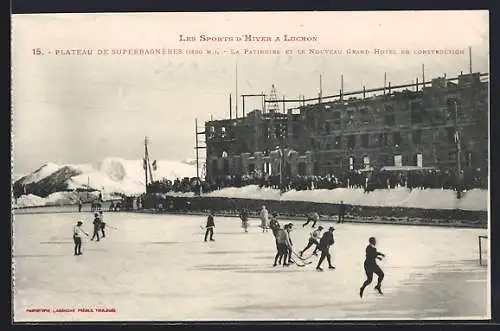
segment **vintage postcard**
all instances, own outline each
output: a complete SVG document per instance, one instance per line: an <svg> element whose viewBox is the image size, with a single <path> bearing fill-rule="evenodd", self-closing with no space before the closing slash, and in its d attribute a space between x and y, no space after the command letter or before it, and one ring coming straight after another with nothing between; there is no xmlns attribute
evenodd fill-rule
<svg viewBox="0 0 500 331"><path fill-rule="evenodd" d="M490 319L489 190L489 13L485 11L384 11L380 12L271 12L22 14L12 16L13 258L13 321L313 321Z"/></svg>

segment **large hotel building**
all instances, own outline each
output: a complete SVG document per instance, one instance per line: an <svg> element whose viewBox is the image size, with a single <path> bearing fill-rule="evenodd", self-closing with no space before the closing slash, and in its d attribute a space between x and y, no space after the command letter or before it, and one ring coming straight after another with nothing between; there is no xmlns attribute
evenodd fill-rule
<svg viewBox="0 0 500 331"><path fill-rule="evenodd" d="M249 174L255 170L277 176L280 166L285 176L338 175L350 170L394 166L432 167L451 170L473 168L487 172L488 162L488 114L488 74L475 73L461 74L456 78L439 77L427 82L354 91L323 98L319 97L309 104L304 103L286 110L284 101L281 110L275 105L281 105L281 101L265 100L263 110L253 110L242 117L208 121L205 125L206 153L206 177L210 179L220 176Z"/></svg>

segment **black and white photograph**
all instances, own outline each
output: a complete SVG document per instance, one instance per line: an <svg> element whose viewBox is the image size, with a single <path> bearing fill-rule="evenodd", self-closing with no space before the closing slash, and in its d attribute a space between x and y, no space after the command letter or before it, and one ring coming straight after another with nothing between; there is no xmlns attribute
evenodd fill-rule
<svg viewBox="0 0 500 331"><path fill-rule="evenodd" d="M489 12L477 10L449 11L196 12L13 14L11 39L12 105L12 322L308 321L483 320L491 319L490 238L490 157Z"/></svg>

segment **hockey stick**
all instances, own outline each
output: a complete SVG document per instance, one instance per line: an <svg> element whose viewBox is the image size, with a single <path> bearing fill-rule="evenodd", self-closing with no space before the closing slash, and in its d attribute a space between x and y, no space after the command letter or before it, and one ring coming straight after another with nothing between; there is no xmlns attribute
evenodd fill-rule
<svg viewBox="0 0 500 331"><path fill-rule="evenodd" d="M292 252L295 256L296 257L302 261L304 261L304 262L311 258L311 257L315 255L313 254L306 258L301 257L301 256L294 251L292 249ZM309 260L308 262L310 262Z"/></svg>
<svg viewBox="0 0 500 331"><path fill-rule="evenodd" d="M312 261L306 261L308 262L304 261L303 263L299 263L294 259L292 258L289 260L298 266L301 267L305 267L307 265L312 263Z"/></svg>

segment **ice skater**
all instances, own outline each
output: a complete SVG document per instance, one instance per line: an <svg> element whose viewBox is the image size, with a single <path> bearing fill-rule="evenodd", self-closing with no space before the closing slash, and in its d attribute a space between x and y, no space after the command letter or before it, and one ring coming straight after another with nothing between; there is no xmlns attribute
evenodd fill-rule
<svg viewBox="0 0 500 331"><path fill-rule="evenodd" d="M78 212L81 212L82 208L82 202L79 198L78 203Z"/></svg>
<svg viewBox="0 0 500 331"><path fill-rule="evenodd" d="M76 225L73 227L73 231L74 249L74 255L82 255L81 249L82 243L81 237L84 233L88 238L89 234L84 231L81 227L83 223L79 220Z"/></svg>
<svg viewBox="0 0 500 331"><path fill-rule="evenodd" d="M283 259L283 266L289 266L288 259L288 253L289 249L291 250L292 245L289 236L289 232L290 224L286 224L283 229L278 230L276 239L277 245L277 254L276 254L273 266L277 266L279 259L281 265L281 259Z"/></svg>
<svg viewBox="0 0 500 331"><path fill-rule="evenodd" d="M246 209L242 209L240 213L240 218L242 222L242 227L247 234L248 230L248 213Z"/></svg>
<svg viewBox="0 0 500 331"><path fill-rule="evenodd" d="M329 250L330 246L334 244L334 239L333 235L334 227L329 227L328 231L324 233L318 245L318 249L321 251L321 255L316 268L317 271L322 271L324 270L320 267L325 258L327 259L329 265L329 269L335 269L331 262L331 256Z"/></svg>
<svg viewBox="0 0 500 331"><path fill-rule="evenodd" d="M102 238L105 238L105 228L106 224L103 220L103 211L101 210L100 212L99 210L100 227Z"/></svg>
<svg viewBox="0 0 500 331"><path fill-rule="evenodd" d="M96 241L100 241L99 234L100 226L101 228L99 214L97 213L94 214L94 219L93 224L94 226L93 235L91 239L92 242L96 236L97 239Z"/></svg>
<svg viewBox="0 0 500 331"><path fill-rule="evenodd" d="M274 236L275 238L277 234L277 230L281 227L280 226L277 216L279 215L276 213L277 212L273 213L271 218L270 220L269 227L271 230Z"/></svg>
<svg viewBox="0 0 500 331"><path fill-rule="evenodd" d="M263 205L261 210L260 215L262 231L263 233L268 231L268 227L269 219L268 221L269 215L268 210L267 210L265 205Z"/></svg>
<svg viewBox="0 0 500 331"><path fill-rule="evenodd" d="M316 246L313 252L313 255L317 255L317 252L320 238L321 232L323 229L323 227L319 225L318 229L311 232L309 240L307 246L301 251L300 252L300 256L302 257L304 252L308 250L311 246L316 245Z"/></svg>
<svg viewBox="0 0 500 331"><path fill-rule="evenodd" d="M285 262L286 260L288 264L291 264L292 262L292 255L293 243L291 239L290 232L292 231L293 225L292 223L288 223L287 225L288 239L287 250L287 254L285 257ZM287 259L288 257L288 261Z"/></svg>
<svg viewBox="0 0 500 331"><path fill-rule="evenodd" d="M344 204L342 200L338 208L338 223L343 223L344 221L345 211L346 209Z"/></svg>
<svg viewBox="0 0 500 331"><path fill-rule="evenodd" d="M364 264L365 273L367 278L360 289L359 295L362 298L364 290L373 280L373 272L378 276L377 284L374 289L378 291L378 293L382 295L381 285L384 278L384 273L381 269L376 262L376 259L382 260L382 257L386 256L382 253L377 251L376 246L376 237L369 237L369 244L366 248L366 258Z"/></svg>
<svg viewBox="0 0 500 331"><path fill-rule="evenodd" d="M307 215L307 221L301 226L304 227L310 223L311 221L313 222L312 227L313 228L315 228L316 224L319 220L319 214L316 212L314 212Z"/></svg>
<svg viewBox="0 0 500 331"><path fill-rule="evenodd" d="M213 238L215 225L214 220L214 216L213 211L210 210L207 219L205 237L204 235L204 240L206 243L209 233L210 235L210 241L215 241Z"/></svg>

